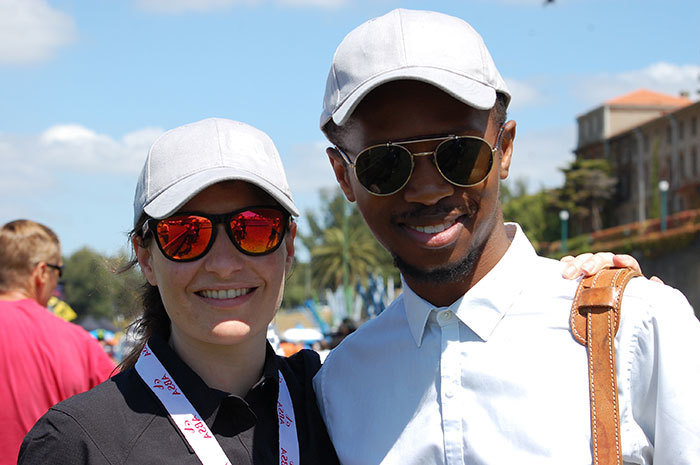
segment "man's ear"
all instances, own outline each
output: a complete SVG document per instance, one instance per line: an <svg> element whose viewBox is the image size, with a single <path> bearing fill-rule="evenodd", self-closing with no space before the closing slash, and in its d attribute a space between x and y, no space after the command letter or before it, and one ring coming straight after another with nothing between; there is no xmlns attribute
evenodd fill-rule
<svg viewBox="0 0 700 465"><path fill-rule="evenodd" d="M150 284L157 287L157 283L152 264L152 255L150 249L144 246L141 238L135 235L132 238L132 245L142 272Z"/></svg>
<svg viewBox="0 0 700 465"><path fill-rule="evenodd" d="M38 296L46 285L48 281L49 275L48 277L49 270L46 262L43 261L36 264L31 274L31 284L33 292Z"/></svg>
<svg viewBox="0 0 700 465"><path fill-rule="evenodd" d="M297 230L297 226L295 222L291 222L289 229L285 238L286 243L285 244L287 255L285 265L285 274L288 275L291 269L293 262L295 253L294 240L296 236Z"/></svg>
<svg viewBox="0 0 700 465"><path fill-rule="evenodd" d="M349 167L337 149L330 147L326 149L326 151L337 181L349 202L354 202L355 200L354 192L350 183L348 169Z"/></svg>
<svg viewBox="0 0 700 465"><path fill-rule="evenodd" d="M514 142L516 131L516 123L513 119L504 124L503 130L501 135L500 144L501 154L499 162L499 167L500 171L499 174L501 181L508 177L511 161L514 146Z"/></svg>

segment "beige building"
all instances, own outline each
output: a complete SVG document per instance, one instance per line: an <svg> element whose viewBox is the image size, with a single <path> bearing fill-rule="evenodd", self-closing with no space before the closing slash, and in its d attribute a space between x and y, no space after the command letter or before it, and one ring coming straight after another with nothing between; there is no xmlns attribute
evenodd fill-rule
<svg viewBox="0 0 700 465"><path fill-rule="evenodd" d="M614 214L615 224L606 224L611 226L645 220L649 217L652 197L658 194L660 180L669 183L666 196L667 212L670 214L689 209L700 208L700 102L693 102L686 96L676 97L645 90L639 90L607 101L601 106L578 117L578 140L575 155L585 159L605 158L610 161L618 183Z"/></svg>

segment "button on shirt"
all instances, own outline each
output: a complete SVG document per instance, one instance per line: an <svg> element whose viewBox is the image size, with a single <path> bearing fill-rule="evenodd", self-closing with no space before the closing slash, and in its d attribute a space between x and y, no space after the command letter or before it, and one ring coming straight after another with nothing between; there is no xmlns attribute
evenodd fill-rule
<svg viewBox="0 0 700 465"><path fill-rule="evenodd" d="M512 244L497 265L460 299L448 307L437 308L420 298L404 282L404 292L378 317L362 326L331 353L313 381L321 411L341 462L346 465L375 464L592 464L587 360L585 347L574 341L569 329L569 314L577 282L562 279L560 262L538 257L517 224L506 224ZM638 277L629 283L623 300L620 330L616 336L617 370L624 463L661 465L700 464L700 325L685 297L674 289Z"/></svg>
<svg viewBox="0 0 700 465"><path fill-rule="evenodd" d="M106 464L202 464L170 418L161 403L132 367L88 392L69 399L51 408L26 436L20 450L18 465L33 464ZM184 363L168 344L166 338L156 335L148 340L150 347L209 427L232 464L279 464L277 401L278 391L278 369L282 371L292 399L297 426L301 464L335 464L337 460L315 403L311 380L320 365L317 353L305 350L288 359L276 356L268 344L262 378L243 398L207 386L201 378Z"/></svg>

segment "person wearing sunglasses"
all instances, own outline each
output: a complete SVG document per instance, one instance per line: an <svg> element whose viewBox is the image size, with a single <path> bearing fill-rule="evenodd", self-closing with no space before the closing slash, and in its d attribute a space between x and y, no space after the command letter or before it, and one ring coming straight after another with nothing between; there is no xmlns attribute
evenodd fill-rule
<svg viewBox="0 0 700 465"><path fill-rule="evenodd" d="M338 463L316 404L311 382L320 365L319 355L306 349L287 359L276 355L266 339L267 329L281 303L284 281L292 266L298 211L292 199L279 155L268 135L246 124L212 117L168 131L152 145L139 179L134 200L134 226L131 235L137 262L147 280L143 295L143 312L135 324L138 336L137 343L121 364L121 373L89 392L54 406L27 435L20 450L19 464L142 464L165 463L190 464L331 464Z"/></svg>
<svg viewBox="0 0 700 465"><path fill-rule="evenodd" d="M34 423L53 405L66 398L94 387L109 378L116 366L96 339L81 327L63 320L45 307L54 292L63 273L60 242L55 232L47 226L28 219L18 219L0 226L0 380L0 424L4 433L0 437L0 465L16 464L21 442Z"/></svg>
<svg viewBox="0 0 700 465"><path fill-rule="evenodd" d="M399 9L360 25L343 39L333 57L324 99L320 126L333 146L326 150L337 180L347 199L356 204L375 237L392 255L402 277L402 293L385 311L359 328L328 355L314 382L318 402L340 461L346 465L385 464L546 464L599 463L592 455L587 349L573 339L568 322L577 282L564 279L560 262L538 256L517 223L504 224L499 197L499 183L508 176L515 156L516 123L505 115L511 96L479 34L463 20L440 13ZM621 456L629 464L699 464L700 455L700 325L685 297L675 289L635 277L626 288L616 346L618 395L621 425Z"/></svg>

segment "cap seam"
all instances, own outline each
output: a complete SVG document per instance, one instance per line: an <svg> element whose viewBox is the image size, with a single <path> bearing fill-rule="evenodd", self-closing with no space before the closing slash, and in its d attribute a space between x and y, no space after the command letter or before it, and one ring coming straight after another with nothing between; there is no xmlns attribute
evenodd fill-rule
<svg viewBox="0 0 700 465"><path fill-rule="evenodd" d="M340 97L340 88L336 71L335 66L333 64L332 69L333 76L335 91L336 97L336 101L339 101Z"/></svg>
<svg viewBox="0 0 700 465"><path fill-rule="evenodd" d="M482 70L481 72L483 76L486 76L487 67L485 57L485 44L481 43L479 47L479 49L481 57Z"/></svg>
<svg viewBox="0 0 700 465"><path fill-rule="evenodd" d="M407 63L406 43L405 39L404 30L403 18L403 14L401 9L398 10L398 11L401 42L403 57L403 64Z"/></svg>
<svg viewBox="0 0 700 465"><path fill-rule="evenodd" d="M221 133L218 122L215 118L214 121L215 127L217 134L217 145L219 152L219 162L222 167L223 165L223 152L221 144Z"/></svg>

